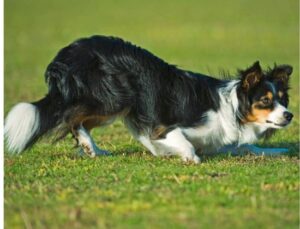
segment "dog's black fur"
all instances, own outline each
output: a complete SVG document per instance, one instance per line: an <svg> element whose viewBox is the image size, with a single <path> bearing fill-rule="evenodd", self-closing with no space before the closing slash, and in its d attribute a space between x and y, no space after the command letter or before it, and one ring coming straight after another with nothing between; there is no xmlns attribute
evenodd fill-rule
<svg viewBox="0 0 300 229"><path fill-rule="evenodd" d="M99 36L94 36L90 38L81 39L62 49L47 68L45 77L49 87L48 95L43 99L35 104L43 111L51 109L50 113L55 115L50 118L48 123L44 123L45 127L41 127L41 131L28 146L32 144L37 137L62 122L72 123L73 115L79 109L87 115L112 116L129 109L126 119L130 126L139 132L148 128L152 129L159 125L171 126L176 125L189 127L201 122L201 114L212 108L217 111L219 105L218 100L217 87L224 82L201 74L180 70L175 66L167 63L145 50L119 38Z"/></svg>

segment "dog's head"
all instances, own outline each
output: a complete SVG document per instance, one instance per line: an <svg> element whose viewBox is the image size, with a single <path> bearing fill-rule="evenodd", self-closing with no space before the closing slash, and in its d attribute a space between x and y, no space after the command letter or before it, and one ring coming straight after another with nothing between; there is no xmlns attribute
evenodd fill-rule
<svg viewBox="0 0 300 229"><path fill-rule="evenodd" d="M255 62L252 66L245 70L240 71L241 77L240 83L238 87L237 94L239 101L239 110L243 123L255 123L264 128L278 129L288 125L291 121L293 117L293 114L287 110L289 99L288 93L289 85L288 87L289 78L292 72L292 67L288 65L283 65L275 66L267 72L263 72L260 66L259 62Z"/></svg>

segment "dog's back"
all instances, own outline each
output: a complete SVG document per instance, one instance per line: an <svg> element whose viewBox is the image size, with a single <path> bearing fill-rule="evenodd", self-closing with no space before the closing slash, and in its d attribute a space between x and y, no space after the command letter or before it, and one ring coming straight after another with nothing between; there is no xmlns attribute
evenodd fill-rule
<svg viewBox="0 0 300 229"><path fill-rule="evenodd" d="M20 152L29 147L43 135L58 126L62 137L83 123L90 129L97 125L101 125L113 119L118 115L128 115L127 123L133 127L137 123L136 129L146 126L154 125L158 110L156 110L157 101L162 100L159 87L165 83L170 75L174 75L176 68L166 63L149 52L115 37L93 36L93 37L80 39L60 50L56 56L46 69L45 78L48 85L48 94L38 102L17 104L7 116L5 124L5 133L10 151ZM26 120L19 114L26 113Z"/></svg>
<svg viewBox="0 0 300 229"><path fill-rule="evenodd" d="M78 121L78 112L81 116L80 121L90 116L101 116L104 121L113 119L117 115L126 114L126 123L136 132L142 132L163 125L167 126L176 125L191 125L201 119L201 113L214 106L209 86L207 81L213 79L183 71L163 61L146 50L114 37L95 36L81 39L62 49L46 69L46 80L49 86L50 94L59 93L68 108L64 116L70 126L76 126ZM188 117L185 112L189 113Z"/></svg>

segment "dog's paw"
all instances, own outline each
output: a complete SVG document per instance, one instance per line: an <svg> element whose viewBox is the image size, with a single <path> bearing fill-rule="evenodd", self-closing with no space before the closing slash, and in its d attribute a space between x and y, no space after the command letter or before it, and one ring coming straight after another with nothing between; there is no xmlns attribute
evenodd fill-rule
<svg viewBox="0 0 300 229"><path fill-rule="evenodd" d="M187 156L183 156L182 159L184 162L191 162L195 164L199 164L201 161L201 159L196 155L191 155Z"/></svg>
<svg viewBox="0 0 300 229"><path fill-rule="evenodd" d="M92 158L99 156L110 156L112 155L109 151L103 150L97 148L97 149L87 151L86 149L81 148L79 151L79 155L82 156L86 155Z"/></svg>
<svg viewBox="0 0 300 229"><path fill-rule="evenodd" d="M196 155L194 155L193 160L194 163L197 164L201 163L201 161L200 157L199 157Z"/></svg>

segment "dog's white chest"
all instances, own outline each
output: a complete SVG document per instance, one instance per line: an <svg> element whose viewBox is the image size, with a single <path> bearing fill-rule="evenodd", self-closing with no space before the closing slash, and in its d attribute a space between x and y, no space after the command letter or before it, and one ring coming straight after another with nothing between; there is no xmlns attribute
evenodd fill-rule
<svg viewBox="0 0 300 229"><path fill-rule="evenodd" d="M233 141L227 141L224 137L224 133L222 130L208 126L205 125L200 127L194 128L190 128L184 129L182 130L187 139L193 144L196 149L203 149L207 150L208 149L215 150L223 146L224 145L229 144Z"/></svg>
<svg viewBox="0 0 300 229"><path fill-rule="evenodd" d="M197 127L191 128L183 128L182 131L186 137L194 146L197 149L208 151L213 150L217 150L226 145L236 144L238 145L247 143L251 143L257 140L258 136L261 131L256 129L255 125L250 125L241 127L233 118L224 119L224 116L219 114L218 112L214 112L210 111L207 115L208 115L208 120L204 124Z"/></svg>
<svg viewBox="0 0 300 229"><path fill-rule="evenodd" d="M206 113L207 121L198 127L181 129L186 137L197 149L200 148L215 150L225 145L232 144L238 142L240 137L240 132L237 126L236 120L227 116L227 117L223 114L219 112L210 111Z"/></svg>

